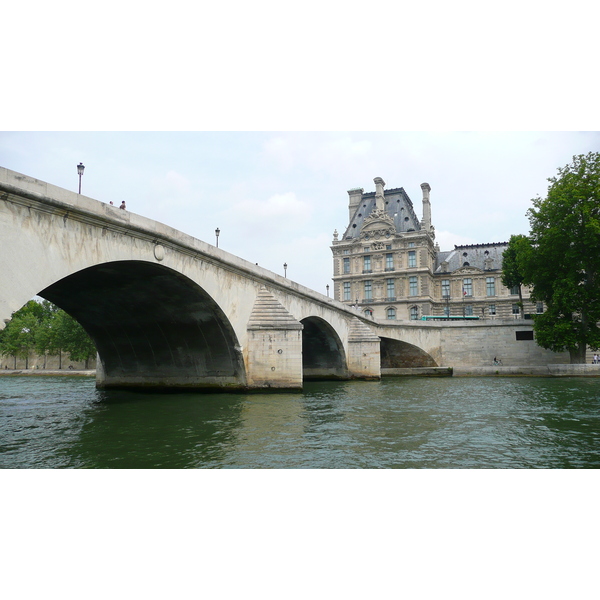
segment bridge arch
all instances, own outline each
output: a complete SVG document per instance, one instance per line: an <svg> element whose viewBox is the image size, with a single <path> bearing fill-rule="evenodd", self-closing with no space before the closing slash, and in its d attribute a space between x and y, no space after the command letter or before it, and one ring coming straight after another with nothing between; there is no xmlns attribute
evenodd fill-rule
<svg viewBox="0 0 600 600"><path fill-rule="evenodd" d="M417 346L406 342L390 338L380 337L380 342L381 369L398 368L433 367L438 366L435 360L426 352Z"/></svg>
<svg viewBox="0 0 600 600"><path fill-rule="evenodd" d="M122 260L101 263L70 274L39 292L40 296L56 304L79 322L94 341L99 354L97 385L104 388L148 387L197 389L214 388L244 388L246 383L246 374L239 342L228 318L213 298L196 283L181 273L163 265L137 260Z"/></svg>
<svg viewBox="0 0 600 600"><path fill-rule="evenodd" d="M302 363L304 380L316 380L349 379L349 374L346 355L341 341L335 329L324 319L314 316L310 316L299 321L303 324L302 339Z"/></svg>

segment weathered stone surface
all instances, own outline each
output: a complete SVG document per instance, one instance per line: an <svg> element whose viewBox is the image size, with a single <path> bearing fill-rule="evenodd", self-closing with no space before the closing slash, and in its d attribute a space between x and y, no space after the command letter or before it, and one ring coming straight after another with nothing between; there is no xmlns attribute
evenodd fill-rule
<svg viewBox="0 0 600 600"><path fill-rule="evenodd" d="M302 358L302 326L273 296L264 286L258 292L248 324L248 349L247 354L248 376L248 386L256 388L301 389L303 381Z"/></svg>
<svg viewBox="0 0 600 600"><path fill-rule="evenodd" d="M303 327L273 296L263 285L259 291L248 322L248 330L261 329L280 329L285 330L302 329Z"/></svg>

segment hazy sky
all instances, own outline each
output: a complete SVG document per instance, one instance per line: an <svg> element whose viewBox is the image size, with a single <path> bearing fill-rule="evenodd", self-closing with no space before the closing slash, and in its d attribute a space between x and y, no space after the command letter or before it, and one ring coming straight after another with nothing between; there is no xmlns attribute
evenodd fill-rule
<svg viewBox="0 0 600 600"><path fill-rule="evenodd" d="M387 188L405 187L420 217L422 211L420 183L430 183L433 225L442 250L452 249L453 245L507 241L511 234L529 232L526 212L535 196L547 194L548 180L576 154L600 150L599 132L512 133L452 132L147 132L6 132L0 133L0 165L76 192L78 183L76 165L82 161L86 167L82 182L82 193L97 200L119 204L125 199L129 210L164 223L213 244L216 227L220 229L219 247L283 275L284 261L291 279L323 293L331 282L332 266L330 246L335 228L342 235L348 223L348 190L357 186L374 192L374 177L383 177Z"/></svg>

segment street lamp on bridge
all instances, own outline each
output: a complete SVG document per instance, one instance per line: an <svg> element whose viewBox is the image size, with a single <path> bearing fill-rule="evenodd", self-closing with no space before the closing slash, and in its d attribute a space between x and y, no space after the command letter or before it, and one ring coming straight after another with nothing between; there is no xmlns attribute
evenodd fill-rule
<svg viewBox="0 0 600 600"><path fill-rule="evenodd" d="M220 232L220 229L218 228L215 229L216 242L216 246L218 249L218 244Z"/></svg>
<svg viewBox="0 0 600 600"><path fill-rule="evenodd" d="M287 265L288 267L287 263L284 263L283 268L284 266L284 277L287 277L286 272L287 274Z"/></svg>
<svg viewBox="0 0 600 600"><path fill-rule="evenodd" d="M77 193L81 194L81 179L84 172L85 166L80 162L78 166L77 164L77 171L79 178L79 192Z"/></svg>

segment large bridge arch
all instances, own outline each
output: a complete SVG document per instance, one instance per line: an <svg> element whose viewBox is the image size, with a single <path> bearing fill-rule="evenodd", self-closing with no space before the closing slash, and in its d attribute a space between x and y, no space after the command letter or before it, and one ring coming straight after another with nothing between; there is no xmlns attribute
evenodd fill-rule
<svg viewBox="0 0 600 600"><path fill-rule="evenodd" d="M148 387L198 389L209 388L243 388L246 383L245 369L239 342L227 317L214 299L196 283L181 273L162 265L136 260L101 263L73 273L40 291L39 295L57 305L76 319L94 340L100 359L97 381L98 387Z"/></svg>
<svg viewBox="0 0 600 600"><path fill-rule="evenodd" d="M339 336L333 327L321 317L309 316L299 321L303 324L302 337L302 356L303 376L304 380L316 380L349 379L346 354Z"/></svg>

